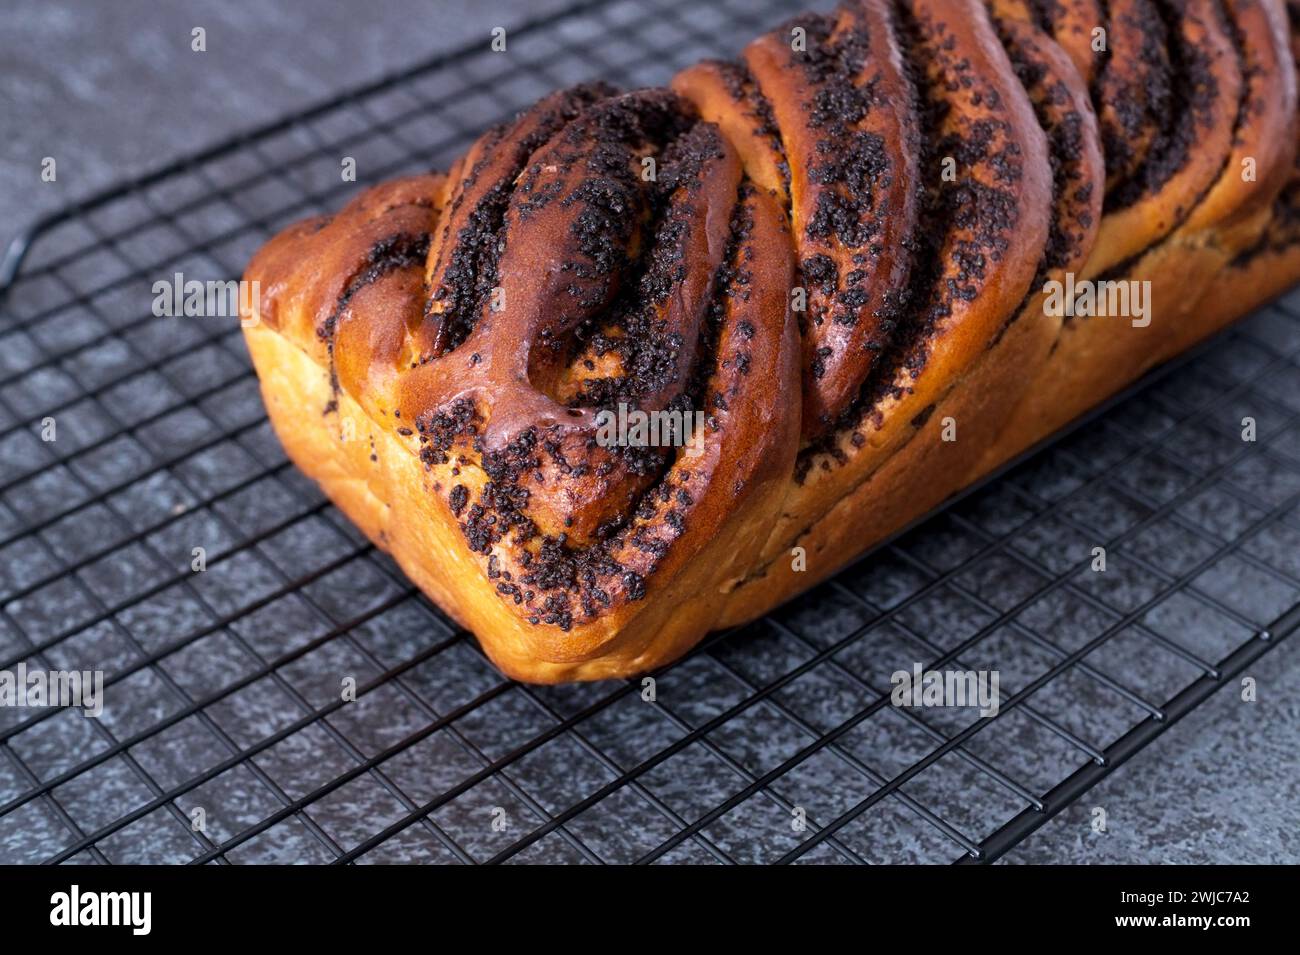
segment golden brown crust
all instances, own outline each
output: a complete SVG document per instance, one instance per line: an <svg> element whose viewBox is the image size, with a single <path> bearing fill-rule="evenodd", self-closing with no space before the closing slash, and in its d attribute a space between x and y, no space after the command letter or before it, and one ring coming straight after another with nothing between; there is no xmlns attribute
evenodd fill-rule
<svg viewBox="0 0 1300 955"><path fill-rule="evenodd" d="M1100 0L1015 0L1028 8L1030 19L1041 18L1043 26L1071 61L1086 87L1090 87L1098 72L1098 55L1105 23L1104 11Z"/></svg>
<svg viewBox="0 0 1300 955"><path fill-rule="evenodd" d="M1124 166L1117 180L1108 183L1106 214L1098 242L1086 271L1088 278L1104 275L1154 245L1184 221L1222 171L1232 145L1244 80L1228 26L1218 0L1169 0L1168 48L1176 55L1169 74L1170 99L1160 101L1160 112L1143 114L1142 121L1152 140L1133 164ZM1131 134L1128 125L1119 125L1110 136L1103 133L1103 147L1113 152ZM1132 50L1124 59L1114 52L1109 65L1131 67L1134 60L1148 59L1141 50ZM1154 11L1143 16L1143 22L1162 19ZM1109 94L1117 99L1128 87ZM1127 38L1132 30L1117 31ZM1112 37L1117 32L1112 19Z"/></svg>
<svg viewBox="0 0 1300 955"><path fill-rule="evenodd" d="M504 673L536 683L630 675L672 661L712 629L760 616L1167 358L1300 278L1300 172L1296 164L1296 75L1282 0L849 0L834 15L802 17L750 44L742 64L706 63L681 73L668 90L623 93L598 85L558 93L482 136L447 176L418 176L370 189L337 213L289 227L256 254L246 274L262 287L260 321L245 330L271 420L291 458L456 621L471 629ZM1150 282L1151 323L1064 314L1048 304L1065 281ZM700 440L689 447L642 448L604 440L610 410L701 414Z"/></svg>
<svg viewBox="0 0 1300 955"><path fill-rule="evenodd" d="M863 0L843 6L836 16L803 18L791 30L779 29L752 43L743 54L759 94L770 103L772 120L779 131L789 175L789 207L803 290L803 434L806 439L831 428L858 396L877 359L891 344L899 323L913 263L909 246L918 224L919 128L915 99L893 17L885 0Z"/></svg>
<svg viewBox="0 0 1300 955"><path fill-rule="evenodd" d="M1257 3L1237 4L1227 10L1190 0L1173 6L1173 43L1180 51L1175 81L1187 103L1134 181L1146 184L1148 191L1125 208L1110 210L1112 191L1094 251L1075 279L1101 290L1106 283L1144 301L1145 315L1079 315L1067 319L1055 347L981 466L988 469L1040 440L1160 362L1216 328L1214 311L1195 308L1207 289L1252 233L1252 228L1203 226L1246 201L1268 203L1278 189L1277 178L1240 184L1239 153L1262 143L1260 136L1291 138L1291 146L1269 147L1270 157L1293 155L1294 85L1283 70L1270 73L1284 102L1280 110L1249 108L1251 89L1260 90L1261 76L1247 84L1242 65L1275 58L1280 38L1276 16L1261 16ZM1251 52L1242 57L1231 40L1235 33ZM1213 203L1205 213L1197 203L1208 196ZM1123 200L1131 198L1134 190L1121 187Z"/></svg>
<svg viewBox="0 0 1300 955"><path fill-rule="evenodd" d="M1239 223L1247 224L1261 212L1267 212L1274 198L1291 176L1297 152L1297 83L1289 48L1286 13L1281 0L1225 0L1225 9L1239 38L1240 68L1245 84L1233 140L1233 149L1213 187L1187 217L1183 229L1188 232L1215 227L1223 230ZM1258 222L1250 232L1258 232Z"/></svg>
<svg viewBox="0 0 1300 955"><path fill-rule="evenodd" d="M1052 196L1052 181L1044 134L981 5L963 0L920 0L912 6L909 52L928 114L939 118L928 134L934 170L929 178L924 214L913 239L922 268L917 268L909 326L900 337L892 366L866 392L851 422L833 434L831 442L805 447L785 504L754 572L786 553L795 538L871 476L895 451L925 429L938 441L945 424L933 411L981 357L1025 299L1046 245ZM947 159L955 177L949 180L938 174Z"/></svg>
<svg viewBox="0 0 1300 955"><path fill-rule="evenodd" d="M695 107L702 119L717 125L723 135L737 151L747 174L756 187L772 196L783 211L789 205L790 173L770 103L757 92L753 76L741 64L717 61L704 61L677 74L671 82L671 88Z"/></svg>
<svg viewBox="0 0 1300 955"><path fill-rule="evenodd" d="M505 297L537 306L484 312L450 351L431 357L430 311L425 307L424 256L407 255L411 241L427 243L442 206L442 178L424 177L371 190L334 217L286 232L256 256L247 273L263 287L264 322L246 333L274 426L292 457L442 606L481 636L486 651L509 674L536 681L597 678L666 663L713 625L724 593L744 574L743 555L756 550L793 464L799 419L797 326L787 306L794 268L788 226L775 200L741 179L735 153L708 127L696 126L666 158L660 230L682 244L668 249L667 292L653 307L653 327L672 329L708 320L710 372L698 384L707 412L698 455L679 451L663 472L645 483L636 508L617 533L579 551L541 526L555 508L547 493L573 494L578 507L600 506L590 481L607 490L615 478L596 473L605 449L561 442L591 419L589 411L556 403L536 381L547 379L523 346L555 339L556 302L537 289L536 275L568 276L565 265L583 257L563 244L583 237L584 205L565 200L587 181L565 173L587 168L593 136L574 136L580 154L570 159L537 146L538 169L562 183L545 209L523 206L534 193L518 190L502 221L515 237L536 228L544 239L512 242L495 264ZM615 96L591 116L619 128L641 104ZM559 455L586 467L590 480L560 480L553 467ZM528 531L504 526L521 491L529 496ZM336 280L322 293L314 263L321 263ZM696 171L676 182L674 168L688 162ZM570 296L571 282L561 279L553 295ZM532 452L549 441L562 451ZM680 272L677 261L701 266Z"/></svg>

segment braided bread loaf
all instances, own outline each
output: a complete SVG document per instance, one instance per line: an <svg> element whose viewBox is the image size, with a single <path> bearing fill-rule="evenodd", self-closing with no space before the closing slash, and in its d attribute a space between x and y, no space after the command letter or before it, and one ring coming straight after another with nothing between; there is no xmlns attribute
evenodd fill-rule
<svg viewBox="0 0 1300 955"><path fill-rule="evenodd" d="M245 331L273 425L292 459L513 677L539 682L616 677L674 660L710 630L752 619L810 585L1120 388L1300 278L1300 178L1296 166L1296 75L1282 0L849 0L833 14L802 16L750 44L738 62L702 62L660 89L625 92L594 84L559 92L481 137L448 173L413 177L371 188L334 216L297 223L265 244L247 270L261 285L260 315ZM1146 319L1069 313L1059 289L1147 281ZM670 422L703 421L698 442L686 447L605 438L601 430L630 409Z"/></svg>

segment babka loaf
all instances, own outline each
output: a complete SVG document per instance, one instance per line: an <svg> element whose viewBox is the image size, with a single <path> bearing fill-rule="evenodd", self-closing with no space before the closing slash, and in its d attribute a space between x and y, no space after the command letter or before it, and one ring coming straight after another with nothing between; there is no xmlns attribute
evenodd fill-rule
<svg viewBox="0 0 1300 955"><path fill-rule="evenodd" d="M1144 373L1300 280L1300 175L1296 168L1296 8L1271 0L848 0L833 13L800 16L752 42L735 62L704 62L677 75L669 88L624 92L596 83L558 92L484 134L450 170L372 187L337 213L292 225L261 248L246 271L262 290L245 332L272 423L291 459L512 677L538 683L618 677L649 670L679 657L711 630L751 620L819 580Z"/></svg>

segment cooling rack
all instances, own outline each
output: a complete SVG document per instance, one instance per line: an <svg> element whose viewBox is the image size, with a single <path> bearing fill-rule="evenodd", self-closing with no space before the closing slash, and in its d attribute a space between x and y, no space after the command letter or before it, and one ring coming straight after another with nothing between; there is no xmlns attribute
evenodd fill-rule
<svg viewBox="0 0 1300 955"><path fill-rule="evenodd" d="M337 208L355 188L401 173L446 166L487 125L559 86L600 76L625 86L656 84L699 57L726 55L795 9L775 0L590 2L510 32L505 55L482 45L419 65L102 194L45 220L13 245L0 277L7 289L0 312L0 668L103 670L106 711L97 721L71 709L0 709L0 862L891 862L995 860L1275 646L1300 624L1300 295L1276 303L1014 467L793 603L750 626L716 636L657 677L652 701L640 679L551 689L512 684L286 461L267 423L235 320L153 317L153 282L237 277L255 247L291 220ZM914 665L999 670L1003 704L994 720L965 709L906 710L890 705L890 674ZM355 159L358 183L341 182L343 158ZM1092 570L1093 547L1106 547L1107 571ZM1257 421L1257 441L1242 440L1245 416ZM354 703L339 693L344 678L357 681ZM52 418L57 440L40 440Z"/></svg>

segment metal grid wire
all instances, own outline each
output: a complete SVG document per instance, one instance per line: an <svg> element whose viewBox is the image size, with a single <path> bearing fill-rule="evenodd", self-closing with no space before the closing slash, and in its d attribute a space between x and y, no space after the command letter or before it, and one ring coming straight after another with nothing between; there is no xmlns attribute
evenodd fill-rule
<svg viewBox="0 0 1300 955"><path fill-rule="evenodd" d="M511 33L507 56L476 49L420 66L85 203L42 225L32 237L0 313L0 666L105 670L104 718L85 719L78 710L0 708L0 862L782 861L839 862L990 860L1005 851L1266 651L1295 626L1300 585L1300 296L1242 323L1184 365L791 605L734 633L719 635L658 677L656 701L643 701L640 680L542 689L511 683L287 462L268 426L235 321L151 317L153 281L236 277L255 248L288 222L341 205L340 157L355 156L362 184L450 162L484 126L561 85L598 76L629 86L658 83L698 57L727 54L792 10L776 0L599 2ZM902 710L889 705L889 675L920 660L928 668L999 669L1002 713L990 721L967 709ZM357 679L358 700L340 700L341 677ZM1094 545L1108 552L1106 573L1089 569ZM1259 440L1240 439L1245 415L1258 420ZM206 548L207 570L191 572L193 547ZM45 417L57 420L57 441L39 440Z"/></svg>

